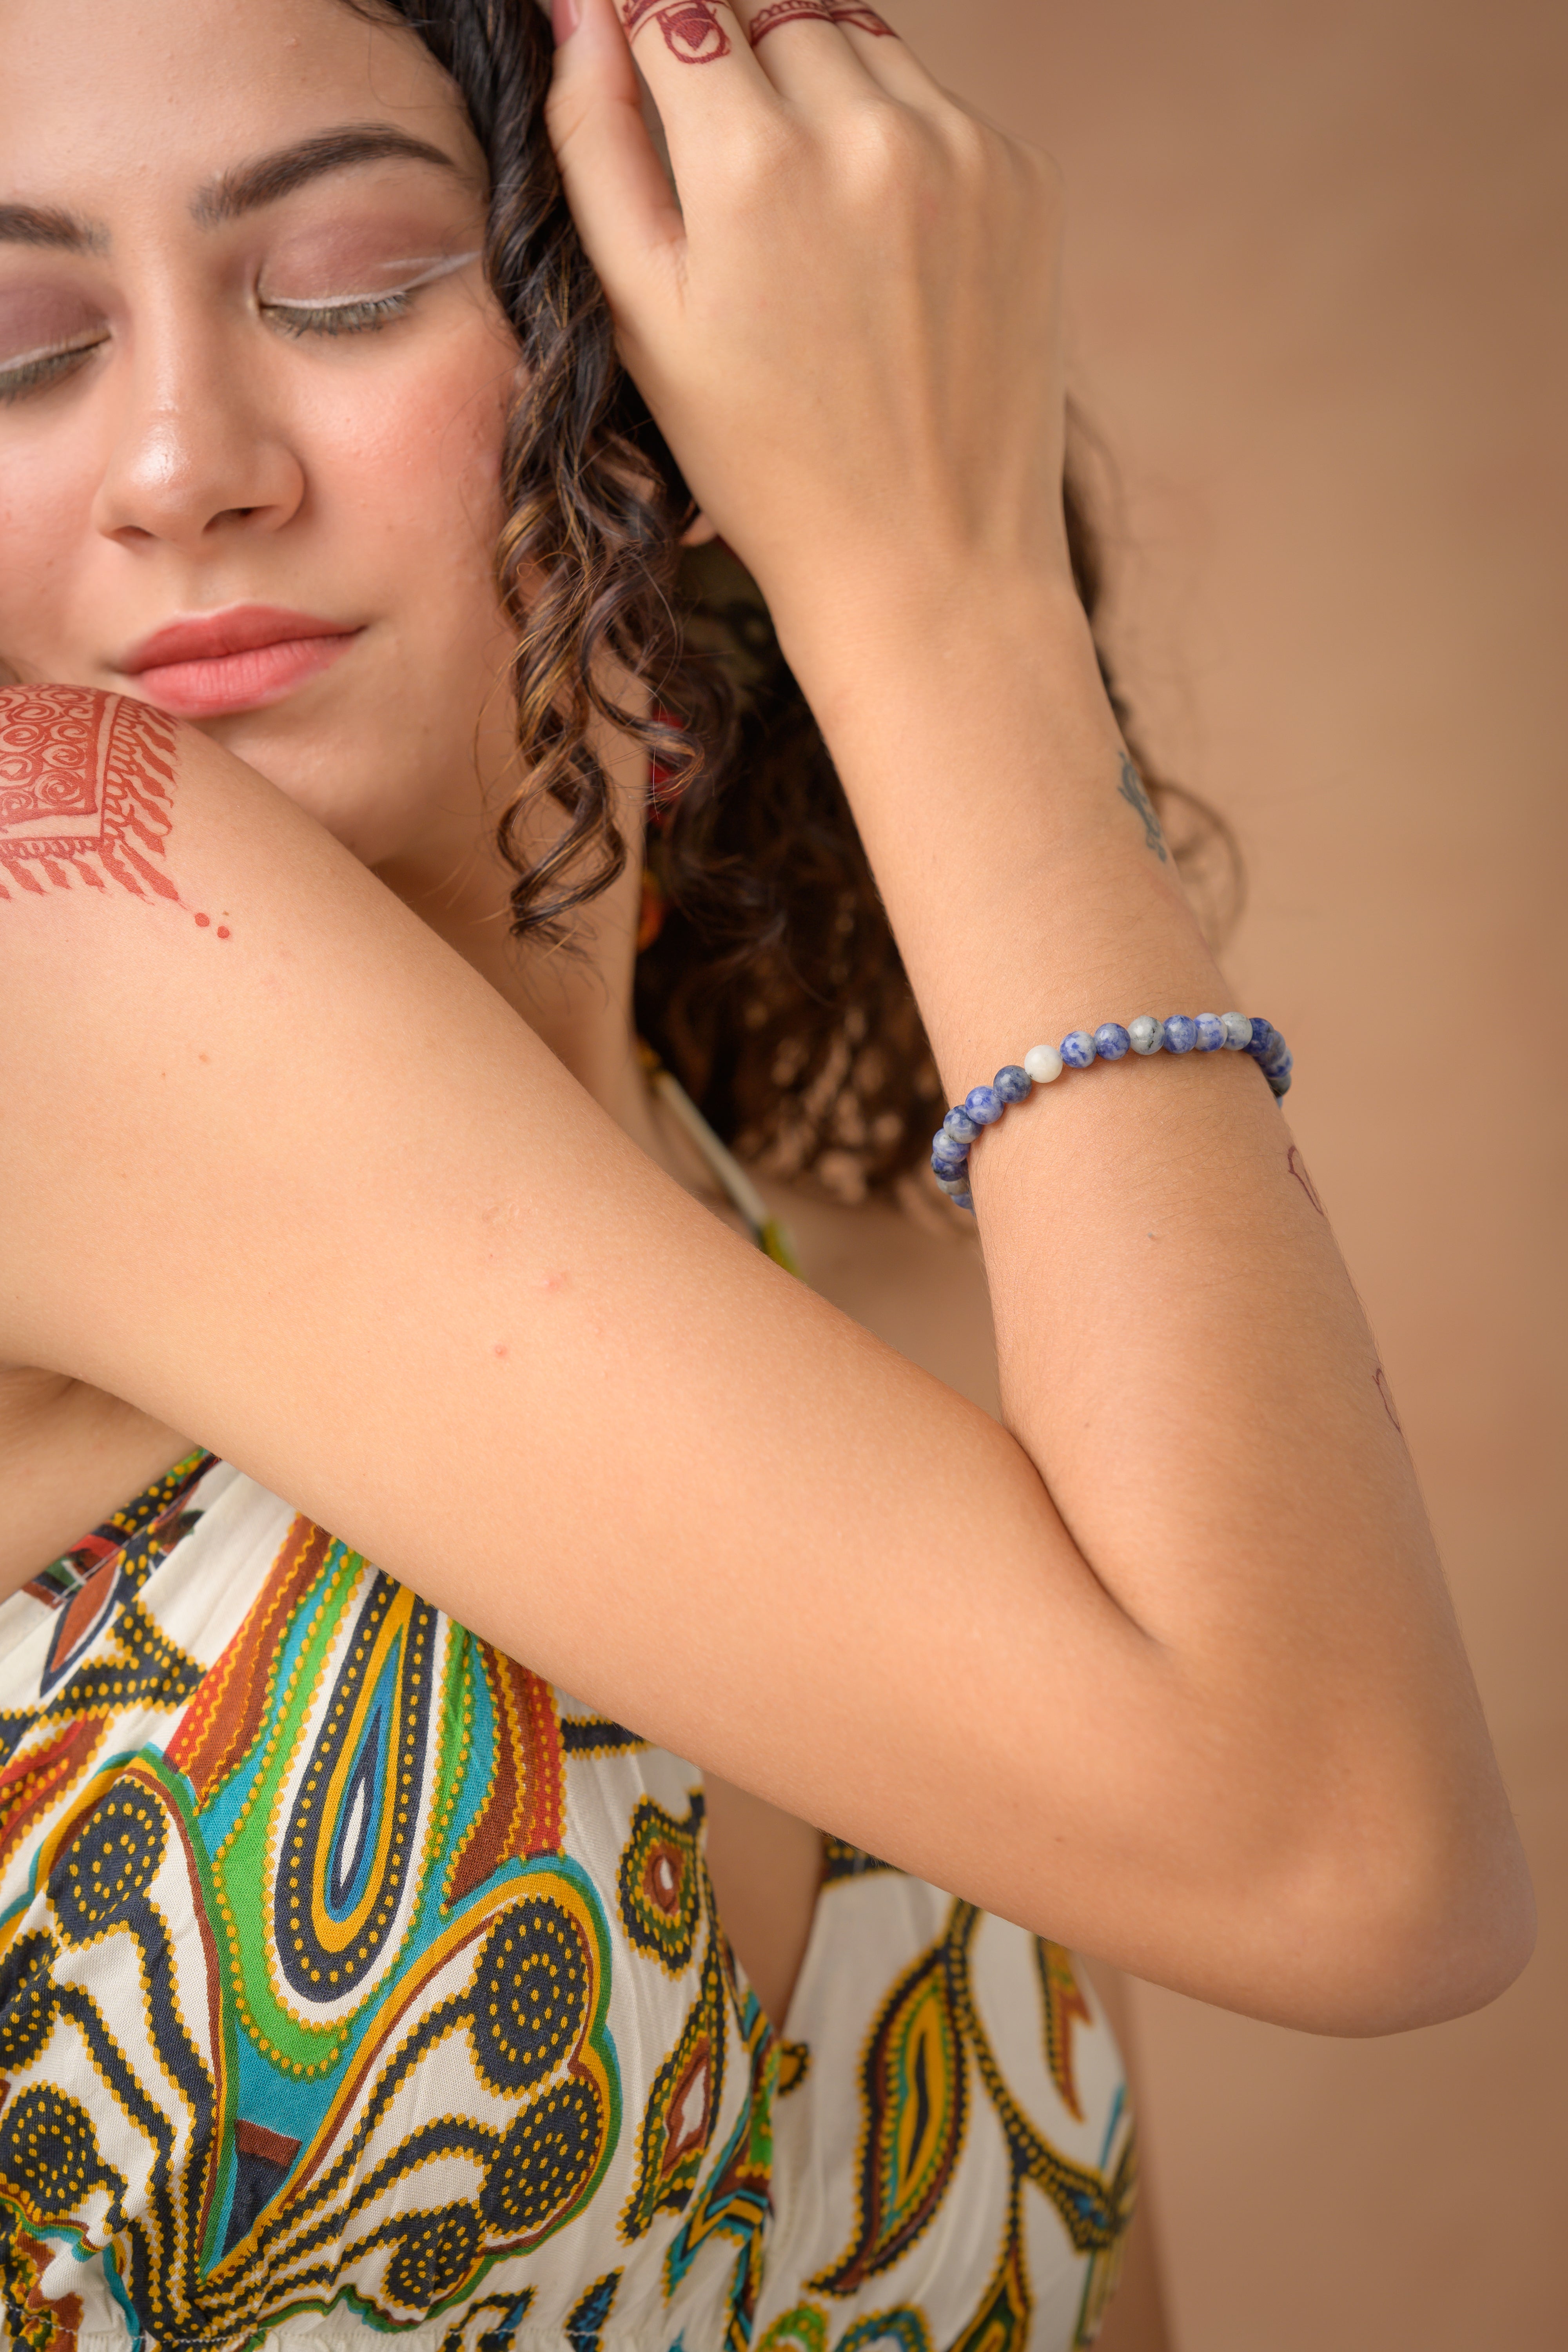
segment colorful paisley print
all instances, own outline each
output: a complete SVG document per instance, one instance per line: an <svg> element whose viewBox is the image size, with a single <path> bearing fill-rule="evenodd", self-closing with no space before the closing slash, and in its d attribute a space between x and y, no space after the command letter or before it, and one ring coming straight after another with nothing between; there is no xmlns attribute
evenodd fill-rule
<svg viewBox="0 0 1568 2352"><path fill-rule="evenodd" d="M28 2352L204 2352L397 2339L426 2352L1056 2352L1093 2340L1136 2189L1131 2130L1117 2054L1069 1957L828 1839L822 1895L785 2039L773 2031L731 1960L704 1862L700 1773L551 1690L224 1464L193 1455L0 1607L0 2336Z"/></svg>

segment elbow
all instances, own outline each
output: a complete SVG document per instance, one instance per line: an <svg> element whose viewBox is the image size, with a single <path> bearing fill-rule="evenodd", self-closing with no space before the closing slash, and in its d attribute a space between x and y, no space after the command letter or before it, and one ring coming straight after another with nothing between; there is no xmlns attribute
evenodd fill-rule
<svg viewBox="0 0 1568 2352"><path fill-rule="evenodd" d="M1267 1905L1273 1917L1258 1925L1274 1949L1282 2000L1269 2006L1276 2021L1337 2037L1377 2037L1450 2021L1489 2005L1513 1985L1532 1955L1536 1932L1535 1902L1527 1864L1507 1809L1489 1824L1404 1823L1396 1839L1346 1837L1332 1856L1299 1874L1292 1890Z"/></svg>

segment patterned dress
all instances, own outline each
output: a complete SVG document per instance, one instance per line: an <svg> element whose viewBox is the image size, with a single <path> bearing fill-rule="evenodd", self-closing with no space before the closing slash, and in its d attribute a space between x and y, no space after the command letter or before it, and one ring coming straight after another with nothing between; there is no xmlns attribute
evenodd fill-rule
<svg viewBox="0 0 1568 2352"><path fill-rule="evenodd" d="M0 2340L36 2351L368 2346L375 2336L426 2352L1054 2352L1093 2340L1135 2194L1131 2123L1116 2047L1070 1955L828 1838L824 1885L784 2033L772 2031L728 1949L704 1862L701 1774L507 1660L226 1464L193 1454L0 1607Z"/></svg>

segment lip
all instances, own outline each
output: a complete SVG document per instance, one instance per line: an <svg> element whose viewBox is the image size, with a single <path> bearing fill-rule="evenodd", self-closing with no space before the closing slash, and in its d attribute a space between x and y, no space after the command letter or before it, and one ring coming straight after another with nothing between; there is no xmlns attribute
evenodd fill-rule
<svg viewBox="0 0 1568 2352"><path fill-rule="evenodd" d="M114 667L136 681L138 693L148 701L179 715L200 717L258 708L276 702L341 657L362 633L360 627L284 608L242 604L215 613L179 618L135 644Z"/></svg>

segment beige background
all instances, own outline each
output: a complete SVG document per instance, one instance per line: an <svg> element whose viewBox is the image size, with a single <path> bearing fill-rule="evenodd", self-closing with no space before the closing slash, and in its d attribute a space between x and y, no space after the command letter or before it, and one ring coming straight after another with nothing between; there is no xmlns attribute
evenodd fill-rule
<svg viewBox="0 0 1568 2352"><path fill-rule="evenodd" d="M1490 2011L1452 2026L1373 2043L1321 2042L1137 1989L1158 2221L1179 2352L1563 2352L1568 2329L1568 1643L1562 1539L1564 776L1568 757L1563 547L1568 521L1568 7L1547 0L888 0L943 79L1062 161L1072 197L1071 313L1077 388L1115 450L1122 480L1118 647L1158 757L1232 814L1252 870L1252 905L1228 958L1240 997L1280 1024L1298 1055L1289 1111L1368 1304L1427 1493L1542 1899L1542 1944L1525 1979Z"/></svg>

